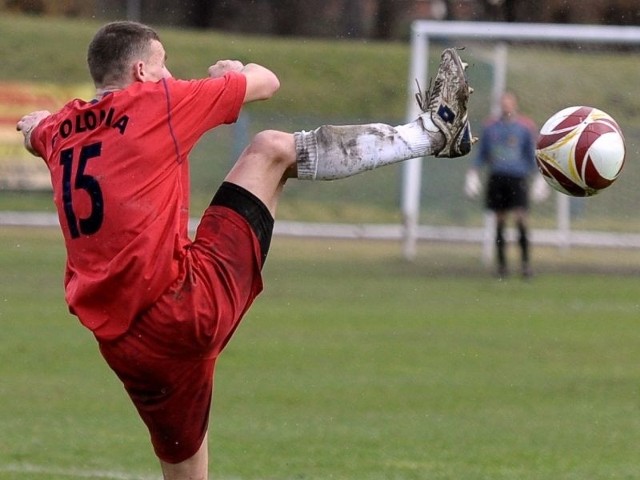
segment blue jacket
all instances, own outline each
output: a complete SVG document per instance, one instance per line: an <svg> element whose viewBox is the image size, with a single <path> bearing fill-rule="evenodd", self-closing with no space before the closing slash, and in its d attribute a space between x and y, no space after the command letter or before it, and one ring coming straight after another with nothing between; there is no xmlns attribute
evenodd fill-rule
<svg viewBox="0 0 640 480"><path fill-rule="evenodd" d="M480 139L478 153L474 162L475 167L480 168L486 165L489 169L490 174L505 175L520 178L526 177L536 169L535 154L535 124L525 116L516 116L509 119L501 118L491 121L485 126Z"/></svg>

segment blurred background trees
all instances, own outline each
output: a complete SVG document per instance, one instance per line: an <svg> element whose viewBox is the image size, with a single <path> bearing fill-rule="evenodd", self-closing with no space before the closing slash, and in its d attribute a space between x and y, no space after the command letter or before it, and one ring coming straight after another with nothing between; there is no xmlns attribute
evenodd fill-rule
<svg viewBox="0 0 640 480"><path fill-rule="evenodd" d="M0 0L0 9L42 15L88 16L108 20L119 18L130 18L150 23L199 28L211 28L239 32L293 36L378 39L380 40L407 38L410 23L416 19L523 22L580 23L627 25L640 25L640 2L636 0L538 0L534 2L526 0L325 0L321 2L314 0L41 0Z"/></svg>

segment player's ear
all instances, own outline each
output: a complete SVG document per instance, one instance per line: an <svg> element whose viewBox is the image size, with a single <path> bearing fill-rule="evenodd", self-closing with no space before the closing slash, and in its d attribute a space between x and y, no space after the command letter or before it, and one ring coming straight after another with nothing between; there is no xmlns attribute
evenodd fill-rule
<svg viewBox="0 0 640 480"><path fill-rule="evenodd" d="M146 77L146 70L144 62L140 61L138 61L133 64L133 76L135 80L136 81L140 82L144 82Z"/></svg>

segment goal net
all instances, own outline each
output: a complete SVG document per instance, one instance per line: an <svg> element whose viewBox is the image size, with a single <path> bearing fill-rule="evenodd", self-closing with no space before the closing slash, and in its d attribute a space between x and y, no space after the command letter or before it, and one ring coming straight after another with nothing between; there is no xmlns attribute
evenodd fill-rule
<svg viewBox="0 0 640 480"><path fill-rule="evenodd" d="M640 47L640 28L580 25L522 24L417 21L411 27L411 56L408 83L407 120L413 120L419 112L415 99L416 79L424 87L436 71L442 49L449 47L465 48L460 55L469 65L468 78L475 91L470 100L469 115L473 133L480 134L483 122L496 109L497 99L506 88L517 93L521 112L532 118L539 127L554 113L567 106L586 105L604 110L617 120L625 135L627 151L626 163L621 176L613 186L593 198L572 198L555 192L544 203L532 205L533 241L560 245L627 246L640 247L640 215L636 212L640 201L640 168L637 160L640 141L640 97L638 93L637 54ZM428 158L412 160L404 165L402 175L402 210L404 225L404 256L411 258L415 253L416 241L426 236L452 240L484 241L486 246L493 231L480 201L465 200L463 193L464 176L474 157L473 150L468 157L450 160Z"/></svg>

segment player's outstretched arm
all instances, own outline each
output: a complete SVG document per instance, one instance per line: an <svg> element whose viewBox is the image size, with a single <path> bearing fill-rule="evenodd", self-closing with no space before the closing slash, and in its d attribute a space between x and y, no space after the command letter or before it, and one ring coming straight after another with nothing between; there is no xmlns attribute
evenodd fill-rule
<svg viewBox="0 0 640 480"><path fill-rule="evenodd" d="M38 153L32 148L31 141L31 135L36 126L45 118L52 114L48 111L45 110L41 111L34 111L22 117L18 122L16 126L17 130L23 134L24 138L24 145L27 150L34 155L38 156Z"/></svg>
<svg viewBox="0 0 640 480"><path fill-rule="evenodd" d="M258 100L265 100L270 98L276 93L280 86L279 78L270 70L260 65L253 63L249 63L243 68L242 72L247 79L247 88L244 102L246 103Z"/></svg>
<svg viewBox="0 0 640 480"><path fill-rule="evenodd" d="M269 99L276 93L279 88L280 84L279 80L273 72L265 67L254 63L250 63L245 65L236 60L221 60L209 67L208 72L209 76L213 78L222 77L227 71L236 71L246 75L247 83L244 103Z"/></svg>

